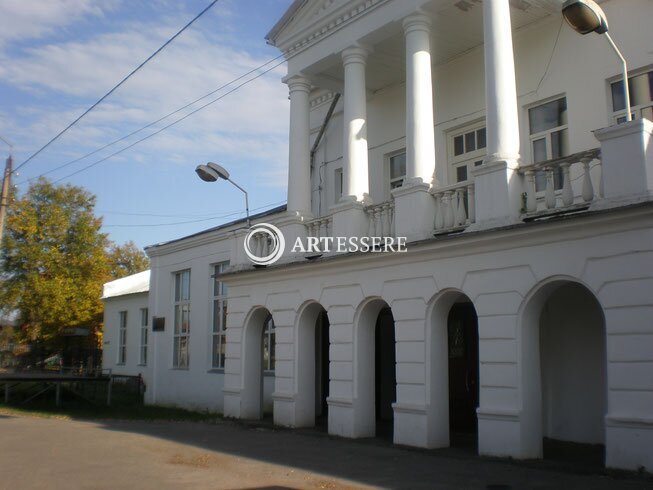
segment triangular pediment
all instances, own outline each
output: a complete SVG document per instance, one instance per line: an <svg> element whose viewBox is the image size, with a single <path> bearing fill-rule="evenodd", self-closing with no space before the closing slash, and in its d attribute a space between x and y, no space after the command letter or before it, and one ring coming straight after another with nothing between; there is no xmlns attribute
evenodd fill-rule
<svg viewBox="0 0 653 490"><path fill-rule="evenodd" d="M296 0L289 8L284 15L271 30L266 37L269 42L277 46L284 44L285 40L293 38L300 35L305 32L318 29L323 24L327 24L342 11L345 10L352 5L351 0Z"/></svg>

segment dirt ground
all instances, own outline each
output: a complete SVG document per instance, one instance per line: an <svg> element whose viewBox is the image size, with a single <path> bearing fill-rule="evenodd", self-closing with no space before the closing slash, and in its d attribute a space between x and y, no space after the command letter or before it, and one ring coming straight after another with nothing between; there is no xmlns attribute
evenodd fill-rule
<svg viewBox="0 0 653 490"><path fill-rule="evenodd" d="M164 490L169 488L226 489L337 489L360 488L489 489L628 489L653 488L653 480L631 475L608 476L539 465L499 461L435 451L412 450L374 441L351 441L303 431L275 430L226 422L81 421L0 414L0 489L64 488L104 489L131 488Z"/></svg>

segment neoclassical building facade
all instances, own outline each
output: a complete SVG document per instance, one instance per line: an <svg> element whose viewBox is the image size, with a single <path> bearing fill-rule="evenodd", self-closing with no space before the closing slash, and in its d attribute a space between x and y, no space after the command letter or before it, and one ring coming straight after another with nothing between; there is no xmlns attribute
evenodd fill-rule
<svg viewBox="0 0 653 490"><path fill-rule="evenodd" d="M162 327L150 337L146 400L216 410L235 418L256 419L270 413L275 424L292 427L322 426L331 434L350 438L386 436L398 444L429 448L472 443L482 455L541 458L553 442L576 443L602 448L607 467L653 469L653 113L653 37L646 21L653 15L653 4L645 0L602 1L613 34L629 62L632 122L622 122L626 111L618 61L600 35L580 36L562 22L560 0L457 2L450 0L297 0L266 37L287 57L290 110L288 205L251 218L253 223L275 223L289 243L309 237L407 237L406 253L300 253L289 248L273 266L254 267L243 251L248 230L243 220L146 249L152 262L149 310ZM272 244L254 235L254 248L264 253Z"/></svg>

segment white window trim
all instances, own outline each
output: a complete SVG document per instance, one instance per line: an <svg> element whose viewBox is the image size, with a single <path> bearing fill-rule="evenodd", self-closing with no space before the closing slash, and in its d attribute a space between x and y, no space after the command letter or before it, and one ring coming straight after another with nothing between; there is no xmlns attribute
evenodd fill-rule
<svg viewBox="0 0 653 490"><path fill-rule="evenodd" d="M173 329L172 369L186 370L190 368L190 345L191 313L191 269L186 269L175 272L173 275ZM179 331L177 331L177 308L182 309L184 305L188 305L188 328L186 332L181 332L181 325L179 325ZM183 274L188 272L189 280L189 286L188 299L180 298L178 302L176 298L177 294L177 276L180 276L180 289L183 290L182 282ZM177 358L175 358L175 346L180 338L186 338L186 363L184 366L179 362L181 357L181 349L177 349Z"/></svg>
<svg viewBox="0 0 653 490"><path fill-rule="evenodd" d="M140 309L141 316L140 337L139 360L139 366L147 366L147 352L149 340L149 311L147 307Z"/></svg>
<svg viewBox="0 0 653 490"><path fill-rule="evenodd" d="M209 316L210 320L209 330L210 336L210 349L209 370L213 372L223 372L226 364L226 317L220 331L214 331L214 323L216 303L221 310L228 304L228 290L226 295L222 286L222 281L220 281L221 287L218 295L215 294L215 280L216 268L221 267L220 273L229 265L229 261L224 261L211 265L210 289L211 293L210 300ZM220 350L220 344L225 343L225 355L222 366L216 366L214 362L215 361L214 340L216 337L219 339L218 350ZM219 319L222 319L222 315L220 315Z"/></svg>
<svg viewBox="0 0 653 490"><path fill-rule="evenodd" d="M448 184L452 185L457 183L457 167L467 166L467 181L471 180L471 171L474 167L474 163L479 160L483 160L487 154L487 128L486 131L486 146L481 149L477 149L471 152L456 156L454 146L454 139L459 136L475 131L486 128L486 117L481 118L466 124L458 126L447 131L445 135L447 146Z"/></svg>
<svg viewBox="0 0 653 490"><path fill-rule="evenodd" d="M117 360L116 365L125 365L127 357L127 333L128 313L127 309L119 312L119 336L118 345Z"/></svg>
<svg viewBox="0 0 653 490"><path fill-rule="evenodd" d="M607 91L609 114L610 119L614 124L618 123L619 118L625 118L626 114L626 109L614 112L612 94L612 84L623 80L623 75L615 75L607 80ZM642 109L653 107L653 101L649 101L647 104L631 105L630 109L634 119L640 119ZM629 79L646 73L653 72L653 65L646 65L648 66L638 68L634 70L630 70L628 74Z"/></svg>
<svg viewBox="0 0 653 490"><path fill-rule="evenodd" d="M402 182L402 186L406 178L406 174L400 177L392 178L391 175L391 170L390 166L391 160L394 157L402 154L406 154L406 148L404 147L385 154L384 157L384 163L386 171L385 174L387 176L386 183L386 187L390 192L393 190L392 183L401 180Z"/></svg>

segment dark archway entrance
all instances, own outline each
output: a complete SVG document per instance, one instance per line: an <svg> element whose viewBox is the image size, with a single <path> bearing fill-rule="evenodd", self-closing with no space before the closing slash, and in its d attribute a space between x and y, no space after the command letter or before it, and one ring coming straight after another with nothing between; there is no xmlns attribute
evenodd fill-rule
<svg viewBox="0 0 653 490"><path fill-rule="evenodd" d="M478 322L476 311L471 302L455 303L451 308L448 317L447 327L448 335L448 372L449 394L449 422L451 445L455 446L476 447L477 421L476 409L479 405L479 355Z"/></svg>
<svg viewBox="0 0 653 490"><path fill-rule="evenodd" d="M376 435L380 437L393 439L393 409L392 405L396 400L396 379L395 336L394 321L391 309L385 306L378 314L375 329L375 393Z"/></svg>
<svg viewBox="0 0 653 490"><path fill-rule="evenodd" d="M315 342L315 426L326 429L328 424L328 408L327 399L329 395L329 320L326 311L322 310L318 316L316 321Z"/></svg>

